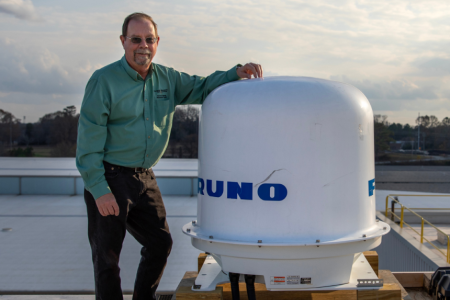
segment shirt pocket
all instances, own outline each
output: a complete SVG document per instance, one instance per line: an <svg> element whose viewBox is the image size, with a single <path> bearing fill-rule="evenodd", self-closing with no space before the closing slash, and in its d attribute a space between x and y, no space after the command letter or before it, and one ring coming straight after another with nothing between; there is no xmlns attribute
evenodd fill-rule
<svg viewBox="0 0 450 300"><path fill-rule="evenodd" d="M154 115L155 125L159 127L160 128L164 128L168 125L170 121L170 117L173 111L173 108L172 101L168 100L157 100L153 103L155 103L154 110Z"/></svg>
<svg viewBox="0 0 450 300"><path fill-rule="evenodd" d="M165 101L170 100L170 95L171 95L170 91L170 87L159 87L155 89L154 90L154 96L156 101Z"/></svg>

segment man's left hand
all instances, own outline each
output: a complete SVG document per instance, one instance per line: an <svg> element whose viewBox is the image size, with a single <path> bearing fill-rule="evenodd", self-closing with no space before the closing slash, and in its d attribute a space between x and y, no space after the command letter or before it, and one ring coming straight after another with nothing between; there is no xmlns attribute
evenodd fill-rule
<svg viewBox="0 0 450 300"><path fill-rule="evenodd" d="M261 65L253 63L248 63L236 69L237 73L237 74L240 78L244 78L251 79L252 74L254 78L262 78L263 76L263 70Z"/></svg>

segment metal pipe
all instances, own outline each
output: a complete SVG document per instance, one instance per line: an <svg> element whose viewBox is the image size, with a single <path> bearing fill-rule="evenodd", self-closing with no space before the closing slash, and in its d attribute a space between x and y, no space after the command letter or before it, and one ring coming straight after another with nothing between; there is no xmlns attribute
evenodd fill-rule
<svg viewBox="0 0 450 300"><path fill-rule="evenodd" d="M421 243L423 244L424 229L424 220L425 219L421 218Z"/></svg>
<svg viewBox="0 0 450 300"><path fill-rule="evenodd" d="M400 228L403 228L404 212L404 207L402 204L401 209L401 217L400 224Z"/></svg>
<svg viewBox="0 0 450 300"><path fill-rule="evenodd" d="M245 275L245 279L247 291L248 300L256 300L256 295L254 283L255 283L255 275Z"/></svg>
<svg viewBox="0 0 450 300"><path fill-rule="evenodd" d="M391 202L391 212L392 212L391 216L391 220L394 221L395 221L394 215L395 211L395 202L393 199Z"/></svg>
<svg viewBox="0 0 450 300"><path fill-rule="evenodd" d="M417 148L418 146L417 150L420 150L420 127L421 123L420 112L418 114L418 144Z"/></svg>
<svg viewBox="0 0 450 300"><path fill-rule="evenodd" d="M389 194L386 198L385 216L388 217L388 200L390 196Z"/></svg>
<svg viewBox="0 0 450 300"><path fill-rule="evenodd" d="M239 282L240 274L236 273L229 272L229 276L231 288L232 298L234 300L240 300Z"/></svg>
<svg viewBox="0 0 450 300"><path fill-rule="evenodd" d="M392 212L391 213L394 217L400 219L400 227L403 228L403 224L406 224L411 230L420 235L421 243L425 241L431 246L441 253L442 255L446 257L446 261L450 264L450 236L425 219L420 215L411 209L405 206L396 199L392 196L402 196L431 197L450 197L450 195L397 195L391 194L386 197L386 209L388 206L388 199L390 198L401 206L401 215L400 217L396 215ZM424 236L424 227L425 223L433 228L438 232L447 237L447 253L444 252L443 249L439 248L433 243ZM416 216L421 219L421 231L420 233L404 221L404 210L405 208L412 214ZM429 208L413 208L416 209L433 210L435 209ZM388 216L387 212L385 216Z"/></svg>
<svg viewBox="0 0 450 300"><path fill-rule="evenodd" d="M448 234L447 236L447 263L449 263L450 261L450 238Z"/></svg>

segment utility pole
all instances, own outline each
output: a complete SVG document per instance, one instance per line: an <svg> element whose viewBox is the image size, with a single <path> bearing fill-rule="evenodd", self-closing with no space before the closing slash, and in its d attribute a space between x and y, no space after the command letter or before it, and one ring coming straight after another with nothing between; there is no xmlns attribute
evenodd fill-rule
<svg viewBox="0 0 450 300"><path fill-rule="evenodd" d="M10 150L12 150L12 114L10 114Z"/></svg>
<svg viewBox="0 0 450 300"><path fill-rule="evenodd" d="M418 118L418 150L420 150L420 126L421 122L420 117L420 113L419 111Z"/></svg>
<svg viewBox="0 0 450 300"><path fill-rule="evenodd" d="M25 126L25 134L27 142L27 148L29 145L29 138L26 133L27 128L26 125L26 116L23 116L23 123Z"/></svg>

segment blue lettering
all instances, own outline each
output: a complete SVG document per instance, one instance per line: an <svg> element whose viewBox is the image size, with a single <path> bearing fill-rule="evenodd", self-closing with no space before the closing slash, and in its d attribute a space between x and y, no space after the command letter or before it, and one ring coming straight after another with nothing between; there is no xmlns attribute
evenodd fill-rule
<svg viewBox="0 0 450 300"><path fill-rule="evenodd" d="M221 197L223 193L224 183L223 181L216 181L216 192L213 192L212 189L212 180L207 180L207 192L209 196L214 197Z"/></svg>
<svg viewBox="0 0 450 300"><path fill-rule="evenodd" d="M285 186L281 184L262 184L258 189L258 195L262 200L269 201L281 201L285 199L287 195L287 190ZM274 194L273 192L273 197L271 197L271 188L273 188Z"/></svg>
<svg viewBox="0 0 450 300"><path fill-rule="evenodd" d="M232 199L237 199L238 195L242 200L252 200L252 194L253 190L252 183L247 183L243 182L240 187L239 182L227 182L227 198Z"/></svg>
<svg viewBox="0 0 450 300"><path fill-rule="evenodd" d="M260 185L257 192L260 199L267 201L281 201L285 199L288 193L287 188L282 184L267 183ZM249 200L253 200L253 183L245 182L237 182L227 181L227 199L234 199ZM216 181L215 188L215 193L213 190L213 180L206 179L206 191L208 196L220 198L224 192L224 181ZM198 193L204 196L205 183L205 179L198 177ZM369 182L369 196L373 196L375 181L374 179Z"/></svg>
<svg viewBox="0 0 450 300"><path fill-rule="evenodd" d="M204 180L202 178L198 178L198 193L201 193L199 194L204 195L204 191L203 193L204 187Z"/></svg>
<svg viewBox="0 0 450 300"><path fill-rule="evenodd" d="M369 180L368 185L369 183L369 197L372 196L373 196L375 188L375 179L371 179L373 180Z"/></svg>

